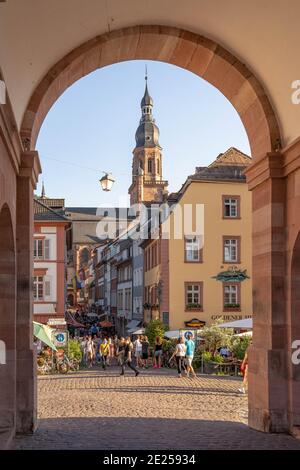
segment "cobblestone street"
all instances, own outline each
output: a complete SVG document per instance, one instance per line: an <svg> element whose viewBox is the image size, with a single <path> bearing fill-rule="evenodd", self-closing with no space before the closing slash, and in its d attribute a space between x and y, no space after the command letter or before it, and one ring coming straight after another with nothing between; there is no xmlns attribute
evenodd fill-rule
<svg viewBox="0 0 300 470"><path fill-rule="evenodd" d="M111 368L105 372L97 368L91 370L84 370L74 374L54 376L43 376L38 378L39 420L39 427L34 435L16 439L15 449L184 449L300 449L300 441L288 436L268 435L247 428L247 398L237 393L241 380L234 378L200 376L196 379L177 378L175 371L163 369L157 371L149 370L143 372L136 378L130 370L124 378L119 376L119 369Z"/></svg>

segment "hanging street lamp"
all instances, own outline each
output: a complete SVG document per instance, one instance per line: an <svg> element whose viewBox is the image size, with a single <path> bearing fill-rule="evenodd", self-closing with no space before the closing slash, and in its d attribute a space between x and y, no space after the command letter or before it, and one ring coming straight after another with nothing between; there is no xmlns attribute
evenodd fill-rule
<svg viewBox="0 0 300 470"><path fill-rule="evenodd" d="M113 185L115 181L111 173L107 173L103 172L105 173L104 175L99 181L101 185L103 191L111 191Z"/></svg>

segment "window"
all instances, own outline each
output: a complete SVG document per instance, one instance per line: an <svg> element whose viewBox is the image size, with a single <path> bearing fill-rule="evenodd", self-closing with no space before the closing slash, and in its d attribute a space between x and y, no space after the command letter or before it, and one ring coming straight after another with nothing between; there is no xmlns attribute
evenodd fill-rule
<svg viewBox="0 0 300 470"><path fill-rule="evenodd" d="M223 262L226 263L239 263L240 261L240 237L223 237Z"/></svg>
<svg viewBox="0 0 300 470"><path fill-rule="evenodd" d="M200 247L200 237L198 236L189 236L185 237L185 262L202 262L202 250Z"/></svg>
<svg viewBox="0 0 300 470"><path fill-rule="evenodd" d="M125 289L125 309L130 311L131 309L131 289Z"/></svg>
<svg viewBox="0 0 300 470"><path fill-rule="evenodd" d="M240 196L223 196L223 217L226 218L240 218Z"/></svg>
<svg viewBox="0 0 300 470"><path fill-rule="evenodd" d="M163 324L167 326L168 328L169 326L169 312L162 312L162 320Z"/></svg>
<svg viewBox="0 0 300 470"><path fill-rule="evenodd" d="M87 264L89 259L89 250L87 248L83 248L80 252L80 265L83 266Z"/></svg>
<svg viewBox="0 0 300 470"><path fill-rule="evenodd" d="M151 173L152 175L153 168L152 159L149 159L148 162L148 173Z"/></svg>
<svg viewBox="0 0 300 470"><path fill-rule="evenodd" d="M224 284L223 287L224 309L240 309L240 284L234 283L236 284Z"/></svg>
<svg viewBox="0 0 300 470"><path fill-rule="evenodd" d="M187 282L186 284L185 282L185 302L186 310L196 309L198 310L202 310L203 296L202 292L203 290L203 286L202 282L194 283Z"/></svg>
<svg viewBox="0 0 300 470"><path fill-rule="evenodd" d="M34 259L43 259L43 239L35 239L34 242Z"/></svg>
<svg viewBox="0 0 300 470"><path fill-rule="evenodd" d="M119 292L118 290L117 299L117 305L118 309L123 309L123 292L121 289Z"/></svg>
<svg viewBox="0 0 300 470"><path fill-rule="evenodd" d="M34 301L43 301L44 297L44 280L43 276L34 276L33 291L34 297Z"/></svg>
<svg viewBox="0 0 300 470"><path fill-rule="evenodd" d="M113 279L117 277L117 268L114 266L112 266L111 271L111 279Z"/></svg>

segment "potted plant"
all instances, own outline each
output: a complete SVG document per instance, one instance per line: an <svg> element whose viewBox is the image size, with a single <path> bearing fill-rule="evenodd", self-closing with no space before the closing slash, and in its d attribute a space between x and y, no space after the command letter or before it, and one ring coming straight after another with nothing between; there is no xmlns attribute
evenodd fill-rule
<svg viewBox="0 0 300 470"><path fill-rule="evenodd" d="M239 310L240 308L240 303L228 303L224 305L224 310L228 311Z"/></svg>
<svg viewBox="0 0 300 470"><path fill-rule="evenodd" d="M217 373L219 369L219 364L224 362L223 358L218 354L213 355L212 353L208 351L204 351L202 354L203 366L203 372L207 374L210 374Z"/></svg>
<svg viewBox="0 0 300 470"><path fill-rule="evenodd" d="M202 308L201 304L197 303L191 303L186 305L186 310L198 310Z"/></svg>

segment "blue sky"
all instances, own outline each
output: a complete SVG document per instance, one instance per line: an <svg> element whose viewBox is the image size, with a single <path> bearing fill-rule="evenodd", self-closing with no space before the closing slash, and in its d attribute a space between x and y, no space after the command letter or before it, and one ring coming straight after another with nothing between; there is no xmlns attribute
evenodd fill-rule
<svg viewBox="0 0 300 470"><path fill-rule="evenodd" d="M40 195L42 179L44 180L47 197L63 197L66 201L66 206L116 206L128 204L127 190L131 181L132 151L135 145L135 134L141 114L140 103L145 87L145 63L148 68L148 83L149 91L154 101L153 115L160 130L160 144L163 148L163 177L169 181L169 191L178 191L188 174L193 174L195 166L203 166L212 162L217 155L231 146L235 146L246 153L250 154L248 139L240 118L228 100L215 88L195 75L180 68L165 63L148 61L129 61L102 68L78 81L65 92L49 111L40 132L37 145L44 173L40 177L37 191ZM103 175L102 171L112 172L116 180L112 191L106 194L101 190L98 180Z"/></svg>

